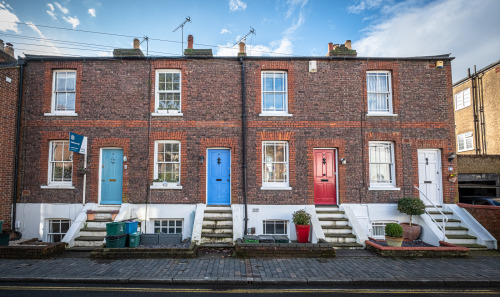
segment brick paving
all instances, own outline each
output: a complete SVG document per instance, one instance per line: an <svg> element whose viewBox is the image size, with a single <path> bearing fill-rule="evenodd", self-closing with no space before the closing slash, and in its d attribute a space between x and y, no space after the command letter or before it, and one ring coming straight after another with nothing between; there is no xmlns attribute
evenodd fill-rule
<svg viewBox="0 0 500 297"><path fill-rule="evenodd" d="M307 258L285 259L238 259L230 258L208 259L137 259L115 260L97 260L69 255L50 259L39 260L29 259L0 259L0 281L106 282L113 283L159 283L238 284L283 284L288 283L307 284L375 284L379 283L404 285L411 284L480 286L500 286L500 258L496 254L476 255L470 258L443 259L402 259L380 258L364 250L339 253L339 257L332 259L311 259Z"/></svg>

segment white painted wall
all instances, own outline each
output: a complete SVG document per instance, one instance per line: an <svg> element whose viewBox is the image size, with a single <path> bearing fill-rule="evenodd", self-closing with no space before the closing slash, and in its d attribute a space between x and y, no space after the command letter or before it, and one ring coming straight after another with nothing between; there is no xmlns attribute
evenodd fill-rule
<svg viewBox="0 0 500 297"><path fill-rule="evenodd" d="M47 234L49 230L49 225L48 223L49 219L70 219L72 225L83 208L83 204L65 204L33 203L16 203L16 226L19 227L15 229L22 233L23 239L37 238L44 241L47 241Z"/></svg>

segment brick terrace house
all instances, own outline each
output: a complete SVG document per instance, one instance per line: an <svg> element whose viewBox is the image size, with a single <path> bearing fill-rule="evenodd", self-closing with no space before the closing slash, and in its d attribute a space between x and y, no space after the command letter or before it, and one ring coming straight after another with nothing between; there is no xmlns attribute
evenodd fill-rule
<svg viewBox="0 0 500 297"><path fill-rule="evenodd" d="M455 116L455 126L457 138L457 145L459 172L459 191L461 201L471 202L473 198L481 196L500 197L500 120L497 116L500 112L500 61L497 61L479 70L474 69L472 74L469 68L467 77L460 80L453 85Z"/></svg>
<svg viewBox="0 0 500 297"><path fill-rule="evenodd" d="M14 52L13 45L9 43L5 44L3 40L0 40L0 109L2 112L0 119L0 220L4 221L2 229L13 229L11 218L13 208L12 207L15 185L15 181L14 176L16 175L14 169L15 165L16 131L17 123L19 88L19 67L17 64L17 60L14 56Z"/></svg>
<svg viewBox="0 0 500 297"><path fill-rule="evenodd" d="M113 58L86 57L82 58L26 56L24 73L21 184L22 194L17 205L20 230L29 237L66 241L72 246L102 244L102 226L86 224L85 211L92 208L102 214L112 209L119 210L117 220L132 217L142 219L141 232L177 233L203 244L230 244L245 233L266 234L284 234L295 240L295 227L291 221L294 210L305 209L312 214L312 242L325 239L347 248L361 247L367 236L383 236L383 225L389 221L407 221L407 217L397 212L395 203L400 197L420 195L414 184L435 204L452 209L457 196L457 185L447 178L455 170L456 160L447 158L455 149L450 57L446 55L427 57L389 58L357 57L349 42L340 46L331 44L326 57L249 57L241 43L239 57L213 57L210 50L194 49L190 35L184 57L144 57L136 41L133 49L115 50ZM88 165L86 170L83 155L68 151L69 131L88 137ZM427 218L416 218L423 226L425 240L438 243L441 231ZM445 63L443 68L435 67L438 61Z"/></svg>

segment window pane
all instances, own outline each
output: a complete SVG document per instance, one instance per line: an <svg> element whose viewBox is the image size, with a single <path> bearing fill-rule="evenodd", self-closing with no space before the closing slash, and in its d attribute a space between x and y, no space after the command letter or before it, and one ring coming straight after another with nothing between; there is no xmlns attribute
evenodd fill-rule
<svg viewBox="0 0 500 297"><path fill-rule="evenodd" d="M163 220L162 222L162 226L167 227L168 227L168 220Z"/></svg>
<svg viewBox="0 0 500 297"><path fill-rule="evenodd" d="M75 93L66 93L66 110L75 110Z"/></svg>
<svg viewBox="0 0 500 297"><path fill-rule="evenodd" d="M275 79L274 84L275 82L275 86L274 90L277 91L284 91L284 85L285 87L284 78L284 74L282 73L279 73L275 74Z"/></svg>
<svg viewBox="0 0 500 297"><path fill-rule="evenodd" d="M66 93L57 93L56 97L55 108L58 111L65 111L66 109Z"/></svg>
<svg viewBox="0 0 500 297"><path fill-rule="evenodd" d="M274 174L273 165L271 164L265 164L264 167L265 172L264 173L264 181L267 182L273 182L274 180Z"/></svg>
<svg viewBox="0 0 500 297"><path fill-rule="evenodd" d="M154 225L155 227L160 226L160 221L159 220L155 220L154 223Z"/></svg>
<svg viewBox="0 0 500 297"><path fill-rule="evenodd" d="M275 148L273 144L266 144L265 147L265 162L274 162L275 160Z"/></svg>
<svg viewBox="0 0 500 297"><path fill-rule="evenodd" d="M65 91L66 89L66 73L64 72L58 72L56 75L56 91L60 92L61 91Z"/></svg>
<svg viewBox="0 0 500 297"><path fill-rule="evenodd" d="M63 164L58 162L59 163L53 163L52 172L52 181L62 181L63 173Z"/></svg>
<svg viewBox="0 0 500 297"><path fill-rule="evenodd" d="M276 234L285 234L285 232L284 223L282 222L276 222Z"/></svg>
<svg viewBox="0 0 500 297"><path fill-rule="evenodd" d="M53 147L52 156L52 160L55 161L62 161L63 159L63 142L52 142L52 149Z"/></svg>
<svg viewBox="0 0 500 297"><path fill-rule="evenodd" d="M270 93L272 94L264 94L264 110L269 111L275 110L274 109L274 94Z"/></svg>
<svg viewBox="0 0 500 297"><path fill-rule="evenodd" d="M75 91L76 81L76 73L74 72L69 72L67 73L66 86L66 91L71 91L69 92Z"/></svg>
<svg viewBox="0 0 500 297"><path fill-rule="evenodd" d="M179 145L178 143L174 143L173 145L172 143L172 151L175 152L179 152Z"/></svg>
<svg viewBox="0 0 500 297"><path fill-rule="evenodd" d="M286 180L286 164L276 164L274 165L275 171L274 175L276 180L276 182L285 182Z"/></svg>
<svg viewBox="0 0 500 297"><path fill-rule="evenodd" d="M72 163L64 163L64 174L63 181L71 181L72 179Z"/></svg>
<svg viewBox="0 0 500 297"><path fill-rule="evenodd" d="M166 83L169 84L173 83L172 82L172 74L170 73L166 74L165 75L166 79Z"/></svg>
<svg viewBox="0 0 500 297"><path fill-rule="evenodd" d="M64 221L61 222L61 233L67 233L68 229L69 231L69 225L70 227L69 221L64 220Z"/></svg>
<svg viewBox="0 0 500 297"><path fill-rule="evenodd" d="M276 94L275 95L275 102L274 100L275 105L274 107L276 111L285 111L285 106L284 102L285 98L284 94L280 93Z"/></svg>
<svg viewBox="0 0 500 297"><path fill-rule="evenodd" d="M60 227L59 220L51 222L52 230L51 232L54 233L60 233Z"/></svg>
<svg viewBox="0 0 500 297"><path fill-rule="evenodd" d="M285 162L285 145L283 144L276 144L276 150L275 161L278 162Z"/></svg>
<svg viewBox="0 0 500 297"><path fill-rule="evenodd" d="M391 174L390 165L388 164L379 164L378 167L379 168L379 172L377 177L379 182L384 183L391 183Z"/></svg>
<svg viewBox="0 0 500 297"><path fill-rule="evenodd" d="M180 82L180 74L178 73L174 73L173 76L173 82Z"/></svg>
<svg viewBox="0 0 500 297"><path fill-rule="evenodd" d="M264 87L263 85L264 91L272 91L274 90L273 83L273 78L272 74L264 74Z"/></svg>

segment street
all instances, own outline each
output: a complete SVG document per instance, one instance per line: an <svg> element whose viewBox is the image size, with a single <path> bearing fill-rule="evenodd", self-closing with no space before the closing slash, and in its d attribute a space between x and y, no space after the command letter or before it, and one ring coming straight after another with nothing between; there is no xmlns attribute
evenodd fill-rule
<svg viewBox="0 0 500 297"><path fill-rule="evenodd" d="M44 297L75 296L79 297L90 296L97 297L104 296L108 297L167 296L198 296L206 297L223 295L228 297L245 295L250 296L330 296L335 295L336 297L349 296L448 296L500 296L500 288L421 288L415 287L411 288L365 287L327 286L252 286L234 286L222 285L218 286L174 285L126 285L47 283L5 283L0 285L0 297L7 297L29 296Z"/></svg>

